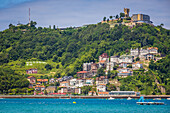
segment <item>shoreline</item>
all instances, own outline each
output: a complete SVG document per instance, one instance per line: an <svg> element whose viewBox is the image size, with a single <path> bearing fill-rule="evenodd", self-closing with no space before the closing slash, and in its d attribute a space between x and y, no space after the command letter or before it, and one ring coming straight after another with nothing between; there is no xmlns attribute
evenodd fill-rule
<svg viewBox="0 0 170 113"><path fill-rule="evenodd" d="M120 99L124 99L129 97L134 99L138 99L141 97L139 96L127 96L129 95L123 96L119 95L118 97L118 95L112 96L66 96L50 95L0 95L0 98L38 98L36 99L40 98L38 99L49 98L64 99L71 99L69 98L74 99L107 99L111 97L113 98ZM165 99L170 98L170 95L140 95L142 96L146 99L151 99L158 98Z"/></svg>

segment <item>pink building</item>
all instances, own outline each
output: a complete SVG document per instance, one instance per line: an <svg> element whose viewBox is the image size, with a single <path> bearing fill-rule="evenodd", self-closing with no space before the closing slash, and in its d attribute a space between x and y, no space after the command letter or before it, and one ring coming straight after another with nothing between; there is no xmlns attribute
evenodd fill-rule
<svg viewBox="0 0 170 113"><path fill-rule="evenodd" d="M37 73L37 69L29 69L25 71L27 72L25 73L30 74L36 74Z"/></svg>

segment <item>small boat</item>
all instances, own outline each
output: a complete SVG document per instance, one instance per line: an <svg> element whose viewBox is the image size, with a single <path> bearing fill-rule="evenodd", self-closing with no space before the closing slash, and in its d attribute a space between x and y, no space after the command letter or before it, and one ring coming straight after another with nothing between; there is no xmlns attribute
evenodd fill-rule
<svg viewBox="0 0 170 113"><path fill-rule="evenodd" d="M128 96L127 100L131 100L133 98L129 97Z"/></svg>
<svg viewBox="0 0 170 113"><path fill-rule="evenodd" d="M167 98L167 100L170 100L170 98Z"/></svg>
<svg viewBox="0 0 170 113"><path fill-rule="evenodd" d="M161 100L161 98L155 98L152 100Z"/></svg>
<svg viewBox="0 0 170 113"><path fill-rule="evenodd" d="M111 97L109 98L108 99L108 100L112 100L116 99Z"/></svg>

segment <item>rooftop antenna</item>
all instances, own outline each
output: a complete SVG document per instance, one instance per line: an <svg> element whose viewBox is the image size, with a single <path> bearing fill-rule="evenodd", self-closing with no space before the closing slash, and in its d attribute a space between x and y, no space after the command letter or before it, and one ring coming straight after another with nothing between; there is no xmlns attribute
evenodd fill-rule
<svg viewBox="0 0 170 113"><path fill-rule="evenodd" d="M29 9L29 26L30 24L30 7Z"/></svg>

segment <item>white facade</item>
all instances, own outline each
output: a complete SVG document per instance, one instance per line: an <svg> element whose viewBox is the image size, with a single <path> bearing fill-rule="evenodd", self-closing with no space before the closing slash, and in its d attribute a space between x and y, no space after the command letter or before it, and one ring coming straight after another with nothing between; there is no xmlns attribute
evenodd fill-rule
<svg viewBox="0 0 170 113"><path fill-rule="evenodd" d="M127 55L122 55L121 57L120 55L119 62L120 63L124 62L127 63L132 63L133 61L133 60L132 56L127 56L129 55L125 56Z"/></svg>
<svg viewBox="0 0 170 113"><path fill-rule="evenodd" d="M104 84L100 84L98 85L97 86L97 91L100 92L106 92L106 85Z"/></svg>
<svg viewBox="0 0 170 113"><path fill-rule="evenodd" d="M87 71L91 70L91 64L93 63L83 63L83 71Z"/></svg>
<svg viewBox="0 0 170 113"><path fill-rule="evenodd" d="M85 83L85 79L77 79L76 85L74 86L79 87L83 87Z"/></svg>
<svg viewBox="0 0 170 113"><path fill-rule="evenodd" d="M106 70L113 70L114 65L115 67L115 62L110 62L106 64Z"/></svg>
<svg viewBox="0 0 170 113"><path fill-rule="evenodd" d="M131 56L135 56L139 55L139 49L138 48L134 49L131 48L130 54Z"/></svg>
<svg viewBox="0 0 170 113"><path fill-rule="evenodd" d="M133 63L132 66L133 69L136 69L143 68L143 65L138 62L137 63Z"/></svg>
<svg viewBox="0 0 170 113"><path fill-rule="evenodd" d="M123 76L124 77L132 75L132 71L129 70L129 68L123 68L119 70L118 76Z"/></svg>
<svg viewBox="0 0 170 113"><path fill-rule="evenodd" d="M72 79L68 82L70 82L70 86L75 86L77 81L77 79Z"/></svg>
<svg viewBox="0 0 170 113"><path fill-rule="evenodd" d="M111 62L119 63L119 59L118 61L119 57L117 56L111 56L110 61Z"/></svg>

